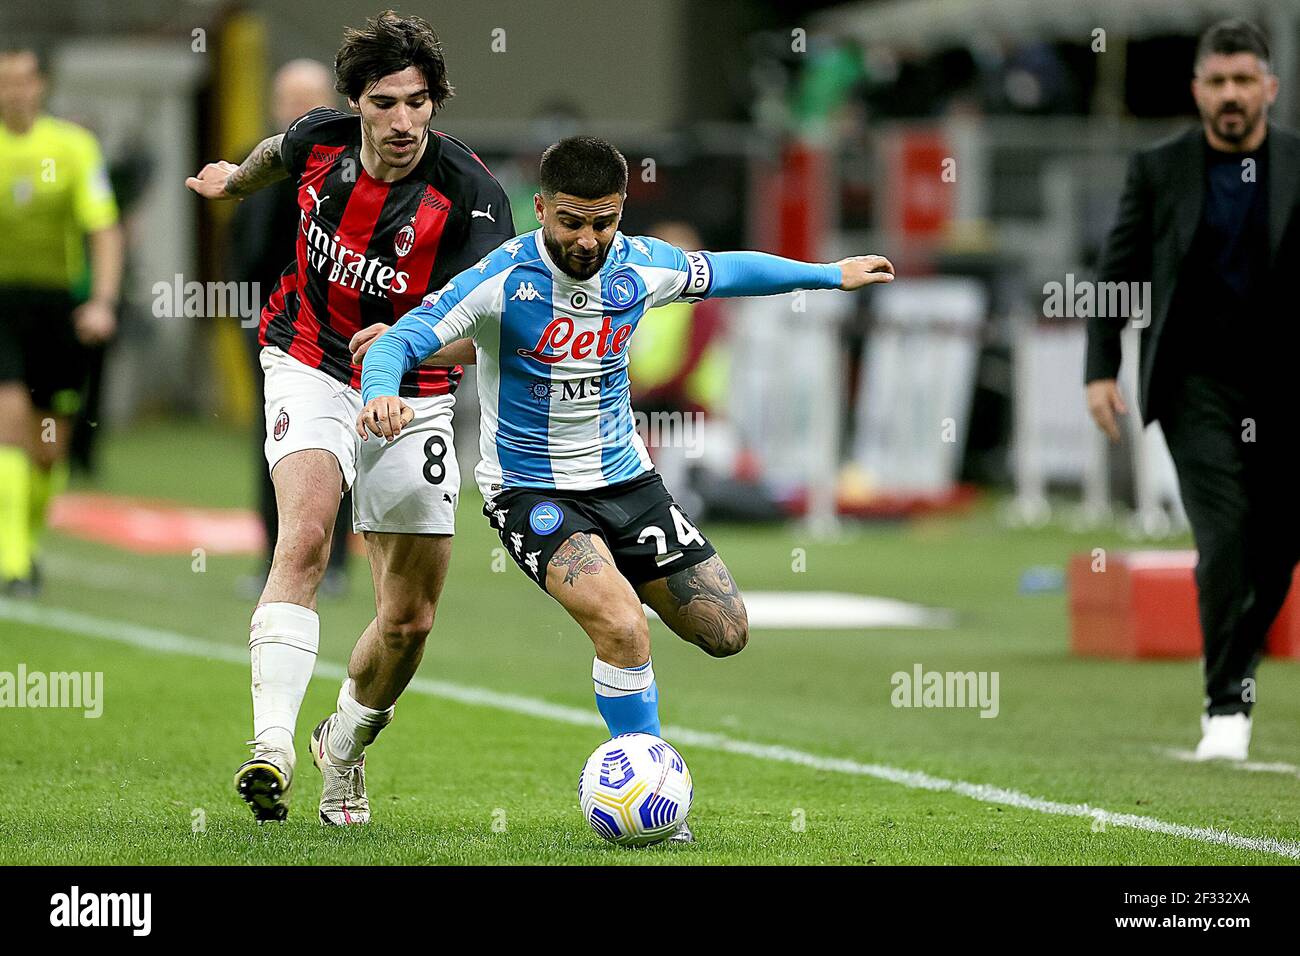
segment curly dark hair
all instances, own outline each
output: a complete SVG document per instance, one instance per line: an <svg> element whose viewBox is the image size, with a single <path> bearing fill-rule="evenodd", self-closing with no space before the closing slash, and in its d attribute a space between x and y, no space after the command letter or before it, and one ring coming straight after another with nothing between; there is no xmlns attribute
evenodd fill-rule
<svg viewBox="0 0 1300 956"><path fill-rule="evenodd" d="M430 24L418 16L402 17L390 9L368 21L364 29L347 28L335 59L336 90L353 102L358 102L365 91L382 78L414 66L424 75L435 113L454 92L448 80L444 57L439 37Z"/></svg>

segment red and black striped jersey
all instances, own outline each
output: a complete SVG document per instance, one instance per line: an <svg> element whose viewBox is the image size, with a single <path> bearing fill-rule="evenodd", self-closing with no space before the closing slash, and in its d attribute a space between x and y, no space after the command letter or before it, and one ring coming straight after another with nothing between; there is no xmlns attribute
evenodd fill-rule
<svg viewBox="0 0 1300 956"><path fill-rule="evenodd" d="M292 357L357 389L362 371L352 363L348 342L358 330L378 322L391 324L421 303L422 298L514 236L510 205L504 190L474 153L462 142L433 130L417 168L397 182L382 182L368 175L361 162L360 116L320 107L295 120L283 137L281 159L297 187L299 218L295 261L287 267L261 315L260 342L281 348ZM419 367L402 379L401 396L425 396L453 392L461 379L462 368Z"/></svg>

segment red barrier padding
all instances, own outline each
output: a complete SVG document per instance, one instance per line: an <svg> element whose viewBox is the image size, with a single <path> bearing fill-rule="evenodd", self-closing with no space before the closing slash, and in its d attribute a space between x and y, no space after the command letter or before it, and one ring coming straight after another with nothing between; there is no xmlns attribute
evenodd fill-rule
<svg viewBox="0 0 1300 956"><path fill-rule="evenodd" d="M1079 555L1071 559L1068 570L1069 603L1071 620L1071 649L1075 655L1116 658L1200 658L1202 650L1194 576L1195 551L1148 551L1144 552L1109 552L1105 556ZM1300 659L1300 585L1295 583L1267 639L1268 654Z"/></svg>

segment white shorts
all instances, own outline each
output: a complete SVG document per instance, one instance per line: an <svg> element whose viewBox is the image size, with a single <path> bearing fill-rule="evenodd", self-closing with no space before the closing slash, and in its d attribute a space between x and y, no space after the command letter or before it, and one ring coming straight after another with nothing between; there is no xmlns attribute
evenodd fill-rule
<svg viewBox="0 0 1300 956"><path fill-rule="evenodd" d="M271 472L286 455L308 449L322 449L336 456L347 488L352 488L353 529L359 531L402 533L453 534L460 479L451 420L455 400L453 395L402 398L414 410L415 418L393 442L373 436L363 443L354 427L362 405L359 391L289 356L276 346L262 348L260 359L265 375L266 458Z"/></svg>

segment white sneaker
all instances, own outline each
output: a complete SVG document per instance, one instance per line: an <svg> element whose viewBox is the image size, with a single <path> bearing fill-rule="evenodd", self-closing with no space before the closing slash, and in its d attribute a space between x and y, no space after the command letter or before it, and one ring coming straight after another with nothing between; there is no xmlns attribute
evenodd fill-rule
<svg viewBox="0 0 1300 956"><path fill-rule="evenodd" d="M330 724L335 715L331 715L321 722L312 733L311 742L313 762L323 775L323 787L318 814L323 825L347 826L365 824L370 820L370 810L365 788L364 754L359 762L353 765L337 764L331 760L326 747Z"/></svg>
<svg viewBox="0 0 1300 956"><path fill-rule="evenodd" d="M1251 718L1243 713L1212 716L1202 715L1201 719L1203 735L1195 751L1195 760L1202 761L1221 759L1243 761L1247 759L1251 733Z"/></svg>
<svg viewBox="0 0 1300 956"><path fill-rule="evenodd" d="M237 793L250 807L258 823L273 821L278 822L286 820L294 767L294 755L290 752L261 745L256 741L248 741L254 747L254 755L237 769L234 780Z"/></svg>

